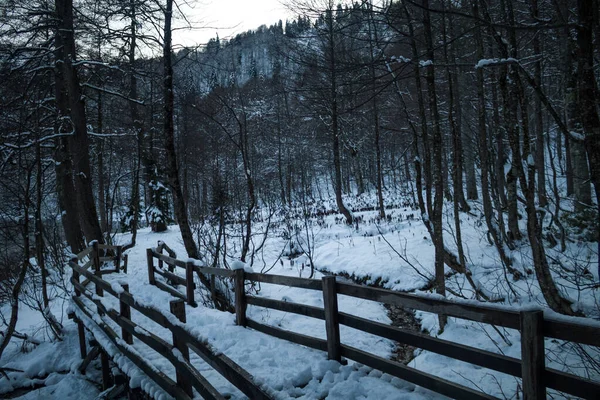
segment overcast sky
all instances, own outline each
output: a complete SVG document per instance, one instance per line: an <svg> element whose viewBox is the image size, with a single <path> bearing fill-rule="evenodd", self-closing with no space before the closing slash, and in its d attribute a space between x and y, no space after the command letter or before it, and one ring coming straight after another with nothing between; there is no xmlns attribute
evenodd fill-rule
<svg viewBox="0 0 600 400"><path fill-rule="evenodd" d="M224 39L236 34L264 25L272 25L280 19L285 22L285 18L289 18L293 15L278 0L200 0L195 2L192 9L186 7L182 8L189 20L202 29L196 29L191 32L187 31L174 31L174 39L177 44L191 46L198 44L203 44L218 34L220 38Z"/></svg>

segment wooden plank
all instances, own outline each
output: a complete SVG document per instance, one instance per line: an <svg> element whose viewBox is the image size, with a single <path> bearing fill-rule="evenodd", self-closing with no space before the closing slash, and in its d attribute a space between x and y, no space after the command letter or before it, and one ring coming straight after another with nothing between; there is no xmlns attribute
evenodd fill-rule
<svg viewBox="0 0 600 400"><path fill-rule="evenodd" d="M544 372L544 382L548 388L554 389L577 397L589 399L600 399L600 382L594 381L579 377L556 370L550 369L546 369Z"/></svg>
<svg viewBox="0 0 600 400"><path fill-rule="evenodd" d="M339 313L339 322L344 325L401 343L406 344L462 361L487 368L521 378L521 363L519 359L513 358L487 351L440 339L416 332L412 332L407 330L384 324L344 313Z"/></svg>
<svg viewBox="0 0 600 400"><path fill-rule="evenodd" d="M115 257L112 257L105 256L101 257L98 257L98 259L101 263L106 262L115 262Z"/></svg>
<svg viewBox="0 0 600 400"><path fill-rule="evenodd" d="M183 300L187 300L186 296L170 286L163 283L159 281L156 281L155 285L160 289L167 292L173 296L179 298Z"/></svg>
<svg viewBox="0 0 600 400"><path fill-rule="evenodd" d="M266 325L260 323L248 318L247 321L247 327L251 328L260 332L282 339L308 347L323 351L327 351L327 341L325 340L312 337Z"/></svg>
<svg viewBox="0 0 600 400"><path fill-rule="evenodd" d="M486 394L449 381L390 360L385 359L345 345L341 345L341 354L345 357L405 380L433 391L455 399L468 400L497 399L494 397Z"/></svg>
<svg viewBox="0 0 600 400"><path fill-rule="evenodd" d="M544 383L545 357L543 327L543 310L534 310L532 311L523 311L520 313L521 319L521 347L522 369L523 400L539 400L546 399L546 388Z"/></svg>
<svg viewBox="0 0 600 400"><path fill-rule="evenodd" d="M336 288L336 277L333 275L322 277L322 282L324 306L324 310L326 326L327 343L328 359L341 362L341 358L340 335L338 317L338 308Z"/></svg>
<svg viewBox="0 0 600 400"><path fill-rule="evenodd" d="M83 268L87 270L88 269L93 265L92 260L88 260L88 261L83 264L82 264L81 268Z"/></svg>
<svg viewBox="0 0 600 400"><path fill-rule="evenodd" d="M220 268L205 267L193 266L196 271L196 272L205 274L213 276L227 277L231 277L234 275L234 271L226 269Z"/></svg>
<svg viewBox="0 0 600 400"><path fill-rule="evenodd" d="M100 276L108 274L117 273L121 272L117 269L107 269L105 270L100 270Z"/></svg>
<svg viewBox="0 0 600 400"><path fill-rule="evenodd" d="M154 272L162 276L166 279L170 281L174 282L178 285L182 285L185 286L186 284L186 279L180 276L165 270L161 270L157 268L155 268Z"/></svg>
<svg viewBox="0 0 600 400"><path fill-rule="evenodd" d="M97 324L97 325L114 345L138 367L164 390L172 396L178 399L186 400L190 399L181 389L177 387L176 383L166 375L147 364L144 359L140 357L126 347L119 343L119 340L117 336L111 328L105 324ZM83 313L93 322L91 312L87 310L84 304L77 298L73 298L73 300Z"/></svg>
<svg viewBox="0 0 600 400"><path fill-rule="evenodd" d="M403 307L456 317L505 327L519 330L520 324L519 312L514 311L497 309L493 307L480 305L462 304L443 299L422 296L383 289L367 287L346 283L337 282L337 293L346 295Z"/></svg>
<svg viewBox="0 0 600 400"><path fill-rule="evenodd" d="M569 322L556 320L551 317L544 317L543 330L544 336L549 337L600 347L600 328L588 325L584 323L579 324L576 322Z"/></svg>
<svg viewBox="0 0 600 400"><path fill-rule="evenodd" d="M93 251L93 247L88 247L86 248L76 255L78 261L80 261L87 256Z"/></svg>
<svg viewBox="0 0 600 400"><path fill-rule="evenodd" d="M244 269L239 269L235 271L235 304L236 324L240 326L246 326L246 306L247 308L245 297L245 286Z"/></svg>
<svg viewBox="0 0 600 400"><path fill-rule="evenodd" d="M81 374L85 374L85 372L89 364L99 355L100 351L100 347L98 346L93 346L89 353L88 354L82 362L78 368L79 373Z"/></svg>
<svg viewBox="0 0 600 400"><path fill-rule="evenodd" d="M286 276L278 275L267 274L251 273L247 273L246 276L248 280L256 281L266 283L288 286L321 291L322 289L322 284L320 280L314 279L310 279Z"/></svg>
<svg viewBox="0 0 600 400"><path fill-rule="evenodd" d="M325 318L325 311L321 308L292 302L288 302L265 298L246 295L247 304L256 306L269 308L297 314L319 319L324 320Z"/></svg>
<svg viewBox="0 0 600 400"><path fill-rule="evenodd" d="M153 250L152 251L152 255L156 258L163 261L168 264L171 265L183 268L185 268L186 262L175 258L170 257L166 255L161 254Z"/></svg>

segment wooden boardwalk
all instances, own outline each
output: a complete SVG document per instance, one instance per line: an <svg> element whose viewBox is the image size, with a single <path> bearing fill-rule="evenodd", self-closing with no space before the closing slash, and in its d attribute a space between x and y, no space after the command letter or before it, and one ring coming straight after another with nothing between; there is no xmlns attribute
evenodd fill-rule
<svg viewBox="0 0 600 400"><path fill-rule="evenodd" d="M329 359L343 362L345 357L449 397L460 399L492 399L490 395L341 343L339 332L340 324L459 360L521 378L524 399L546 399L546 387L583 398L600 399L600 383L545 367L544 339L551 338L600 347L600 329L571 319L545 318L541 310L516 311L507 307L493 306L472 302L456 302L433 296L421 296L339 282L331 275L319 280L218 269L199 266L162 254L162 248L147 250L148 277L150 283L180 299L171 303L171 315L165 315L155 309L139 305L125 287L117 289L102 278L100 251L108 246L96 246L83 251L78 257L79 262L88 256L91 260L80 266L76 259L71 262L75 292L73 300L78 309L76 314L84 313L86 323L99 326L84 326L93 332L99 327L123 353L170 395L183 399L191 397L193 388L206 399L224 398L189 362L190 350L198 355L251 399L271 399L267 389L257 385L251 375L224 355L216 352L205 342L191 334L186 328L184 301L192 306L196 306L193 274L206 274L214 288L215 277L234 280L236 324L285 340L326 352ZM495 325L521 331L522 359L514 358L383 324L338 311L337 300L338 294ZM246 317L247 305L260 306L324 320L327 334L325 340L269 326ZM247 295L244 290L246 283L261 282L323 292L324 308ZM132 343L134 337L151 347L171 362L177 373L177 382L156 370L121 342ZM142 330L131 319L131 307L172 332L172 343ZM121 327L120 335L109 327L95 322L94 313L106 315ZM98 297L106 294L115 297L121 306L119 311L106 309ZM78 318L82 358L86 360L83 318ZM185 286L185 293L180 292L168 283ZM88 283L94 283L95 294L86 287ZM176 269L184 269L184 276L178 275ZM90 300L96 305L95 310L89 307ZM113 253L120 254L118 248L113 248ZM114 265L118 271L120 258ZM87 298L88 304L83 303L82 298Z"/></svg>

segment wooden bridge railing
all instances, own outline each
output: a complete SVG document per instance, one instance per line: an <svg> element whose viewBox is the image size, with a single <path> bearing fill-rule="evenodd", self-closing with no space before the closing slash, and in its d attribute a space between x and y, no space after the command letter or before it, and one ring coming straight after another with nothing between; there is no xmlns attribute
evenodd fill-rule
<svg viewBox="0 0 600 400"><path fill-rule="evenodd" d="M188 262L182 261L170 256L165 255L159 252L160 249L147 249L147 260L149 283L156 286L172 295L185 301L191 306L197 306L194 293L196 287L194 281L194 273L210 275L211 293L214 298L215 291L215 276L226 277L233 277L233 271L225 269L205 267L196 265L192 262ZM156 274L165 278L167 282L178 284L186 287L185 293L181 293L175 288L156 279ZM175 268L181 268L185 270L185 278L174 273ZM155 267L153 260L155 257L158 261L158 265ZM164 264L167 264L168 268L164 269Z"/></svg>
<svg viewBox="0 0 600 400"><path fill-rule="evenodd" d="M600 399L600 383L550 368L545 367L544 338L554 338L572 342L600 347L600 328L582 323L544 317L542 310L517 310L465 301L457 302L438 297L416 295L346 283L337 282L334 276L327 276L320 280L210 268L197 266L158 253L152 249L147 249L149 281L181 298L192 299L192 279L175 278L168 274L160 274L187 287L187 295L183 295L173 288L156 281L154 274L159 272L153 264L154 258L175 266L214 276L234 277L236 323L285 340L327 352L330 359L340 361L345 357L380 370L389 374L450 397L461 399L490 399L495 398L487 394L344 344L340 341L339 324L375 335L513 376L522 378L523 398L528 399L546 399L546 387L583 398ZM392 305L514 329L521 332L521 359L511 357L383 324L338 311L337 295L345 295ZM324 320L327 340L301 334L266 325L246 317L247 305L264 307ZM247 295L244 290L246 281L266 283L322 291L324 301L324 309L297 303L270 299Z"/></svg>
<svg viewBox="0 0 600 400"><path fill-rule="evenodd" d="M78 262L84 262L82 266L83 268L88 269L91 267L101 275L122 271L127 274L128 255L123 255L123 250L122 246L115 246L103 244L99 244L98 242L93 242L92 245L87 247L73 258L73 261ZM104 262L114 262L115 269L101 270L101 267ZM107 250L104 252L101 250Z"/></svg>
<svg viewBox="0 0 600 400"><path fill-rule="evenodd" d="M255 383L251 376L225 355L216 351L208 344L193 336L185 327L186 318L184 301L176 299L170 303L170 311L181 323L173 322L172 318L153 308L139 304L129 292L129 285L114 285L104 280L97 274L80 265L73 259L70 263L73 273L71 281L74 287L73 301L78 310L75 317L79 326L81 358L86 358L86 347L84 327L88 324L96 324L114 345L129 359L170 395L178 399L193 399L193 387L204 399L225 399L222 395L207 381L189 361L190 350L194 352L235 386L252 399L272 399L269 395ZM169 360L176 370L176 381L150 365L135 351L128 346L133 343L134 337ZM173 339L171 344L131 320L131 308L170 331ZM107 293L119 300L119 311L106 307L99 298ZM106 316L121 327L120 335L101 319L95 318L94 314ZM80 282L81 277L94 284L96 289L95 294ZM95 311L83 302L84 297L96 305ZM103 381L109 373L103 371ZM95 252L86 249L88 254ZM103 386L109 386L106 381ZM82 319L87 319L85 324Z"/></svg>

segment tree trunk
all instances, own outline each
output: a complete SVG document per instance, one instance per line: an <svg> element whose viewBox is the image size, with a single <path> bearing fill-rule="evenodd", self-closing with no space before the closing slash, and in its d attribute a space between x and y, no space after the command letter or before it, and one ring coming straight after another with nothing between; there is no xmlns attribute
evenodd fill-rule
<svg viewBox="0 0 600 400"><path fill-rule="evenodd" d="M60 38L62 46L57 46L57 60L62 67L62 76L67 94L69 111L73 134L69 138L69 148L73 163L73 177L78 207L80 223L87 241L97 240L102 243L103 239L96 208L92 187L89 157L89 141L87 133L86 113L77 73L73 65L76 56L73 19L73 5L72 0L55 0L55 5L58 18L58 29L57 34Z"/></svg>
<svg viewBox="0 0 600 400"><path fill-rule="evenodd" d="M478 125L479 151L481 166L481 187L484 216L486 224L504 267L515 275L511 259L506 253L502 238L502 233L497 229L498 224L493 221L493 209L489 191L490 187L489 176L490 167L489 156L490 152L488 146L487 129L486 106L484 88L484 72L482 68L476 68L477 95L478 105L477 103ZM483 45L483 41L481 33L481 28L476 28L475 32L476 48L476 52L478 59L483 59L484 55ZM479 19L479 0L472 0L472 7L474 18Z"/></svg>
<svg viewBox="0 0 600 400"><path fill-rule="evenodd" d="M426 67L426 79L429 97L429 104L433 122L433 134L432 138L433 150L433 184L435 193L432 222L433 228L433 235L432 239L435 246L435 261L436 293L445 296L444 255L443 225L442 216L442 212L444 196L444 180L442 168L442 144L443 138L440 125L440 118L438 108L434 69L434 52L431 23L429 9L429 0L424 0L423 5L424 9L423 14L423 20L425 39L427 50L427 57L430 65ZM444 329L446 322L446 317L442 315L439 316L440 332Z"/></svg>
<svg viewBox="0 0 600 400"><path fill-rule="evenodd" d="M105 234L108 238L110 235L108 228L107 217L106 196L104 170L104 138L98 138L97 145L98 158L97 160L98 164L97 168L98 182L98 203L101 229L103 234ZM101 134L103 131L103 101L102 92L98 92L97 109L98 117L97 132Z"/></svg>
<svg viewBox="0 0 600 400"><path fill-rule="evenodd" d="M591 179L594 184L598 214L595 218L600 218L600 117L598 111L598 87L594 71L593 27L598 25L599 21L594 19L599 13L592 0L577 0L579 22L577 39L578 49L578 59L579 79L578 83L581 119L585 136L584 141L589 161ZM598 228L598 271L600 274L600 222Z"/></svg>
<svg viewBox="0 0 600 400"><path fill-rule="evenodd" d="M569 74L567 77L567 81L565 105L567 116L567 124L570 132L575 132L576 135L570 134L566 139L568 142L567 174L571 181L572 191L574 198L574 211L578 213L587 210L592 203L590 180L590 174L585 144L583 140L584 134L581 117L580 102L578 99L577 77L580 75L579 71L575 74L572 69L568 67Z"/></svg>
<svg viewBox="0 0 600 400"><path fill-rule="evenodd" d="M43 195L43 173L41 153L41 145L38 140L36 144L36 161L37 165L36 178L36 198L35 221L35 241L37 266L39 266L41 273L41 280L43 305L45 309L49 306L49 300L47 288L47 272L45 260L45 246L43 234L42 209Z"/></svg>
<svg viewBox="0 0 600 400"><path fill-rule="evenodd" d="M333 22L333 9L327 10L328 38L328 48L327 50L329 62L330 88L330 108L332 123L331 131L332 137L332 144L334 171L334 188L337 206L339 210L344 216L347 224L351 225L353 221L353 217L351 213L346 207L343 201L342 194L342 179L340 149L340 133L338 117L338 103L337 72L335 48L335 36Z"/></svg>
<svg viewBox="0 0 600 400"><path fill-rule="evenodd" d="M19 295L26 276L30 261L29 218L30 187L31 185L31 171L27 171L27 181L25 184L25 191L22 204L18 205L22 207L23 215L23 225L22 227L24 259L20 272L11 292L10 302L11 304L11 316L7 328L0 336L0 358L8 345L14 333L18 319L19 307Z"/></svg>
<svg viewBox="0 0 600 400"><path fill-rule="evenodd" d="M163 60L164 64L164 123L165 149L167 157L167 168L171 189L173 196L174 211L181 233L185 248L190 258L198 259L199 255L197 247L194 241L188 219L186 205L184 200L178 172L178 167L175 149L174 112L173 76L172 55L172 37L171 24L173 0L166 0L164 28Z"/></svg>
<svg viewBox="0 0 600 400"><path fill-rule="evenodd" d="M538 183L537 189L539 206L544 209L548 204L546 190L546 177L545 158L544 135L543 126L542 103L540 98L536 95L534 104L535 132L535 160ZM535 55L539 57L535 64L535 68L534 77L536 85L541 88L542 84L541 57L541 50L539 33L534 35L533 40L533 50ZM531 8L532 18L536 21L539 17L538 0L531 0Z"/></svg>
<svg viewBox="0 0 600 400"><path fill-rule="evenodd" d="M75 189L73 181L73 168L71 156L69 150L69 137L63 136L56 139L55 146L55 162L56 188L62 224L67 242L73 254L80 252L85 247L79 220L79 211L77 206ZM63 69L57 61L54 68L54 91L58 115L56 116L55 133L64 135L69 134L72 130L69 118L68 95L65 86ZM63 56L63 40L61 35L56 34L55 59L60 61Z"/></svg>

